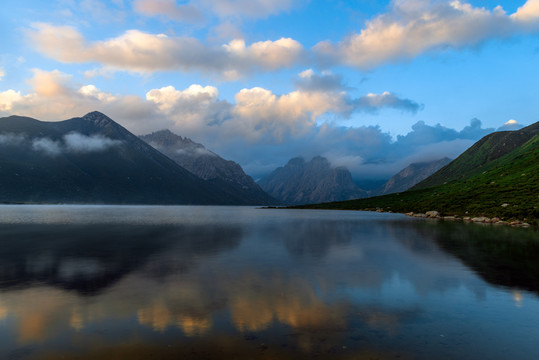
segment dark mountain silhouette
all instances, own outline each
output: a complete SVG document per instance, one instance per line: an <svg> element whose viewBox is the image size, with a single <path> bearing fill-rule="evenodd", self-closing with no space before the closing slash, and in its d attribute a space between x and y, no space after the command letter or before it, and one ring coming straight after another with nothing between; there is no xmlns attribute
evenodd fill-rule
<svg viewBox="0 0 539 360"><path fill-rule="evenodd" d="M92 112L82 117L58 122L43 122L28 117L12 116L0 119L0 202L83 203L148 204L252 204L251 199L247 199L240 193L221 188L194 175L137 137L102 113Z"/></svg>

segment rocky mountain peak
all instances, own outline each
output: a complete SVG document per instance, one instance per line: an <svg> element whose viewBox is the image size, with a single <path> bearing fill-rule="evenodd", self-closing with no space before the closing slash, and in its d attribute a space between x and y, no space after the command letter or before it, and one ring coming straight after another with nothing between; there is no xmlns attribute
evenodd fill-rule
<svg viewBox="0 0 539 360"><path fill-rule="evenodd" d="M203 145L193 141L189 138L180 136L167 129L163 129L141 137L143 140L148 141L152 145L159 148L172 148L177 150L200 149L206 149Z"/></svg>
<svg viewBox="0 0 539 360"><path fill-rule="evenodd" d="M253 200L253 203L268 204L275 204L278 202L265 193L254 181L250 176L246 175L240 165L232 161L223 159L218 155L207 149L201 144L197 143L186 137L179 136L168 130L162 130L146 135L140 136L141 139L162 152L178 164L194 174L205 180L216 182L221 182L228 186L240 191Z"/></svg>
<svg viewBox="0 0 539 360"><path fill-rule="evenodd" d="M259 181L259 185L272 196L288 204L301 204L321 202L345 200L362 197L366 197L367 193L354 184L350 172L344 167L333 168L328 160L321 156L317 156L308 162L301 158L293 158L283 167L277 169L269 175Z"/></svg>
<svg viewBox="0 0 539 360"><path fill-rule="evenodd" d="M85 120L93 123L98 126L104 127L111 124L116 124L113 120L104 114L98 111L93 111L89 113L88 113L81 118Z"/></svg>

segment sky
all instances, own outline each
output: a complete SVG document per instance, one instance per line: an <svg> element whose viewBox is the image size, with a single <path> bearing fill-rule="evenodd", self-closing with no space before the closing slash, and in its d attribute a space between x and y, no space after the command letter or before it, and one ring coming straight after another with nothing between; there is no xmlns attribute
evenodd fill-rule
<svg viewBox="0 0 539 360"><path fill-rule="evenodd" d="M348 166L355 179L387 179L411 163L457 156L483 136L495 130L513 130L536 122L539 106L539 0L452 0L365 0L361 1L289 0L109 0L53 0L49 1L1 0L0 13L0 116L23 115L46 121L58 121L80 116L98 109L138 136L165 128L200 143L225 158L236 161L256 179L285 164L291 157L302 156L308 160L318 154L326 157L336 166Z"/></svg>

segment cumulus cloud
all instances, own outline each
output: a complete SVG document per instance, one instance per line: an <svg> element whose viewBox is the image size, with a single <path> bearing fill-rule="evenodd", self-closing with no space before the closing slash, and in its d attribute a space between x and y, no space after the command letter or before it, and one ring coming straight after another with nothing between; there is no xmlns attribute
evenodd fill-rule
<svg viewBox="0 0 539 360"><path fill-rule="evenodd" d="M163 34L151 34L136 30L129 30L117 37L102 41L88 42L75 28L68 26L57 26L41 23L34 25L33 29L28 31L28 36L40 52L58 61L69 63L81 63L96 62L109 69L124 70L146 73L163 70L198 71L216 73L226 79L235 79L253 71L262 70L267 71L294 66L302 59L304 51L300 43L290 38L282 38L275 41L260 41L247 46L244 40L236 39L221 46L207 46L195 38L181 37L170 37Z"/></svg>
<svg viewBox="0 0 539 360"><path fill-rule="evenodd" d="M7 113L11 112L14 103L18 103L21 100L23 96L21 95L20 91L16 91L11 89L1 92L0 93L0 112L4 112Z"/></svg>
<svg viewBox="0 0 539 360"><path fill-rule="evenodd" d="M372 103L367 106L358 99L352 99L346 92L336 91L310 91L298 90L285 94L275 94L270 90L259 87L241 89L234 97L234 103L218 100L218 92L215 87L194 85L183 91L176 90L172 86L152 90L146 94L146 99L156 104L161 111L178 118L176 125L185 129L205 133L219 131L220 136L231 137L240 136L251 143L260 142L279 144L291 137L306 136L311 133L320 117L326 114L332 114L345 118L357 111L372 111L386 107L401 107L400 103L382 102L376 104ZM388 96L408 105L407 101L396 97L388 93L383 97Z"/></svg>
<svg viewBox="0 0 539 360"><path fill-rule="evenodd" d="M60 95L65 95L68 91L67 87L71 82L71 76L60 72L61 71L55 70L50 72L37 69L33 69L34 77L28 81L32 86L36 94L46 97L54 97Z"/></svg>
<svg viewBox="0 0 539 360"><path fill-rule="evenodd" d="M445 141L449 141L459 139L467 139L478 140L489 133L494 131L496 129L490 128L486 129L482 128L482 122L478 119L475 118L470 121L470 125L465 127L460 131L446 127L440 124L436 124L435 126L428 125L423 121L419 121L412 126L412 131L405 135L401 135L397 136L397 143L407 146L419 146L428 143L437 143Z"/></svg>
<svg viewBox="0 0 539 360"><path fill-rule="evenodd" d="M353 33L337 44L325 41L316 45L314 51L326 62L340 63L364 69L371 69L383 63L413 58L423 53L450 48L453 49L473 47L493 38L506 38L522 32L539 29L539 0L529 0L513 14L508 15L502 7L498 6L492 10L481 7L475 7L464 1L412 0L395 0L390 11L371 19L359 33Z"/></svg>
<svg viewBox="0 0 539 360"><path fill-rule="evenodd" d="M169 86L158 89L151 89L146 95L146 99L157 104L160 110L167 113L171 113L180 102L182 106L191 106L190 113L196 111L202 107L207 107L212 103L217 101L219 94L218 89L212 86L202 86L197 84L193 84L187 89L182 91L176 90L173 86Z"/></svg>
<svg viewBox="0 0 539 360"><path fill-rule="evenodd" d="M512 20L520 24L525 27L528 27L532 29L537 29L539 26L539 0L528 0L525 4L518 8L516 12L511 15Z"/></svg>

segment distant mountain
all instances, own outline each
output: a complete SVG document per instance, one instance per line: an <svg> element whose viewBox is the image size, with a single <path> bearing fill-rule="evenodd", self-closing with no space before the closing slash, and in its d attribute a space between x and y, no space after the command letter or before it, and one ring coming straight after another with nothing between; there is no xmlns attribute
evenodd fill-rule
<svg viewBox="0 0 539 360"><path fill-rule="evenodd" d="M452 161L446 157L445 158L433 161L427 162L412 163L387 181L387 182L378 194L379 195L406 191L421 181L425 179Z"/></svg>
<svg viewBox="0 0 539 360"><path fill-rule="evenodd" d="M352 179L350 172L344 167L333 168L328 160L323 157L318 156L307 162L301 158L293 158L283 167L278 168L270 174L259 181L259 184L264 190L277 199L288 204L309 204L313 203L346 200L368 196L366 192L355 185Z"/></svg>
<svg viewBox="0 0 539 360"><path fill-rule="evenodd" d="M520 219L539 226L539 121L532 125L516 131L505 131L490 134L480 140L452 162L411 189L405 192L343 202L313 205L310 208L357 209L372 209L381 208L398 212L424 212L430 210L437 210L443 215L480 216L496 216L503 220Z"/></svg>
<svg viewBox="0 0 539 360"><path fill-rule="evenodd" d="M43 122L27 117L13 116L0 118L0 202L90 203L139 204L250 204L241 194L226 191L194 175L137 137L102 113L92 112L82 117L58 122Z"/></svg>
<svg viewBox="0 0 539 360"><path fill-rule="evenodd" d="M162 130L146 135L140 136L140 138L169 157L181 166L200 177L223 188L230 188L230 191L243 193L244 197L253 203L267 205L280 203L278 201L267 194L250 176L246 175L240 165L233 161L227 160L208 150L201 144L195 142L190 139L179 136L168 130Z"/></svg>

